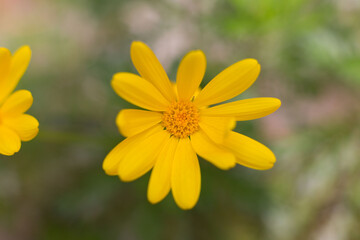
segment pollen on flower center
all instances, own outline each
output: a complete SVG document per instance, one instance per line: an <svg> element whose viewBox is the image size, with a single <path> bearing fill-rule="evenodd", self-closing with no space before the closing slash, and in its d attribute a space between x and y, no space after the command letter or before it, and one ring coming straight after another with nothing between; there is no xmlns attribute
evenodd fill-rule
<svg viewBox="0 0 360 240"><path fill-rule="evenodd" d="M185 138L189 136L195 132L199 129L199 111L192 102L188 101L181 101L179 102L173 102L169 107L167 111L163 113L162 120L162 124L169 133L174 136L180 138Z"/></svg>

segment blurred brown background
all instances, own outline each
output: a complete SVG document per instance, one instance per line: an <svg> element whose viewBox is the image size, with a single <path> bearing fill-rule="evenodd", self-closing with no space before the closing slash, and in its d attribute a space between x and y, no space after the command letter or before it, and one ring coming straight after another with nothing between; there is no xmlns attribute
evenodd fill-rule
<svg viewBox="0 0 360 240"><path fill-rule="evenodd" d="M0 46L7 47L13 52L22 45L29 44L33 52L32 63L17 88L29 89L33 93L34 103L29 112L40 121L40 133L33 141L23 144L21 151L12 157L0 156L0 240L75 239L93 240L114 239L220 239L231 240L274 239L278 240L301 239L337 240L342 239L360 239L360 27L360 2L356 0L290 0L286 1L200 0L121 1L112 0L0 0ZM223 69L236 61L250 57L258 59L263 68L257 83L238 98L259 97L278 97L284 105L275 113L262 119L237 124L238 131L268 145L278 157L275 167L268 171L256 171L239 166L229 171L222 171L202 160L202 190L199 202L192 211L183 211L178 208L170 195L160 204L152 205L145 199L149 174L132 183L122 183L115 177L106 176L101 167L104 157L122 138L115 125L115 117L119 110L131 106L115 94L109 85L113 74L120 71L136 72L130 60L129 50L132 40L142 40L152 47L173 80L179 61L191 49L202 49L207 56L208 66L203 85Z"/></svg>

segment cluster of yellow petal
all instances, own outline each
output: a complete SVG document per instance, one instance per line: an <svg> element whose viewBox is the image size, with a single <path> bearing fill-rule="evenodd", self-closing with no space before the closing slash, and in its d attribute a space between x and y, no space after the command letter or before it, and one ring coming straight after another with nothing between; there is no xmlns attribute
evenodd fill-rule
<svg viewBox="0 0 360 240"><path fill-rule="evenodd" d="M21 141L29 141L37 135L39 123L34 117L24 113L32 106L33 98L30 92L26 90L19 90L13 93L12 93L22 76L26 70L31 58L31 49L27 46L23 46L12 55L8 49L4 48L0 48L0 154L7 155L12 155L20 150L21 145Z"/></svg>
<svg viewBox="0 0 360 240"><path fill-rule="evenodd" d="M146 110L130 109L121 110L117 117L116 122L121 133L127 138L116 146L106 157L103 163L103 170L110 175L118 175L122 181L133 181L152 169L148 187L148 200L152 203L160 202L171 191L175 201L181 209L191 209L195 205L199 198L201 186L201 175L197 154L221 169L229 169L238 164L258 170L270 169L274 164L276 159L272 151L262 144L248 137L232 131L236 121L251 120L266 116L277 110L281 104L280 100L273 98L255 98L226 103L224 102L240 94L252 85L260 73L260 66L255 59L245 59L230 66L213 78L200 92L199 87L206 70L206 59L204 54L201 50L192 51L185 56L178 67L175 89L155 55L147 45L141 42L133 42L130 52L133 63L140 76L130 73L119 73L115 74L111 83L116 93L126 100ZM211 106L219 103L223 104Z"/></svg>
<svg viewBox="0 0 360 240"><path fill-rule="evenodd" d="M162 123L161 123L170 134L178 138L183 138L188 137L199 129L199 111L193 103L189 101L176 101L169 106L168 110L163 113L162 118Z"/></svg>

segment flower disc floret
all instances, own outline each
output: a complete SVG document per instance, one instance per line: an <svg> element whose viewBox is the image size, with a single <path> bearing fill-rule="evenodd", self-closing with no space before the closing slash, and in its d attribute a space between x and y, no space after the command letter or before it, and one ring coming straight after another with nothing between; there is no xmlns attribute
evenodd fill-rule
<svg viewBox="0 0 360 240"><path fill-rule="evenodd" d="M176 101L171 104L166 112L163 113L162 120L162 126L173 136L179 138L185 138L189 136L199 130L199 111L193 103L189 101Z"/></svg>

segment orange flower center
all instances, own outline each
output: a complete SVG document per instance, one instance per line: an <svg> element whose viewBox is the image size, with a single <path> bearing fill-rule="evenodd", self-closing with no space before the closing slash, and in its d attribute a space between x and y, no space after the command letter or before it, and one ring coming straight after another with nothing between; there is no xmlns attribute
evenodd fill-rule
<svg viewBox="0 0 360 240"><path fill-rule="evenodd" d="M172 135L179 138L185 138L189 136L195 132L199 129L199 111L192 102L188 101L182 101L178 102L173 102L169 107L167 111L163 113L162 120L162 126Z"/></svg>

